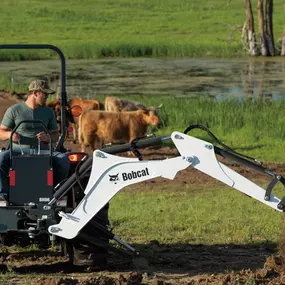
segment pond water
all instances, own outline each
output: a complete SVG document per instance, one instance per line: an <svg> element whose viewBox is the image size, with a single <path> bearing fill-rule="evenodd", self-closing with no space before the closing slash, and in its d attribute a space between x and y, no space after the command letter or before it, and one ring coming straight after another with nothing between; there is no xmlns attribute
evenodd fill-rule
<svg viewBox="0 0 285 285"><path fill-rule="evenodd" d="M170 95L179 97L198 96L208 96L219 99L231 97L261 99L271 98L276 99L285 99L285 58L248 58L230 59L194 58L172 59L128 58L124 59L78 60L66 60L67 82L67 92L70 97L75 96L90 98L100 95ZM36 76L48 78L53 88L60 90L59 82L60 64L59 60L50 60L46 61L14 62L0 62L0 73L8 74L13 84L27 83Z"/></svg>

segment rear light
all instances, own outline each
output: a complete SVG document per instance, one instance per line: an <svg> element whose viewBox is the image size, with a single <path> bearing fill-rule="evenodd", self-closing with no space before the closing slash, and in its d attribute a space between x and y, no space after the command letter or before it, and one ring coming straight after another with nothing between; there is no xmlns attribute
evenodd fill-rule
<svg viewBox="0 0 285 285"><path fill-rule="evenodd" d="M14 170L10 170L10 186L15 186L16 178L16 171Z"/></svg>
<svg viewBox="0 0 285 285"><path fill-rule="evenodd" d="M72 154L68 154L68 159L69 157L70 162L78 162L82 160L87 154L85 153L70 153Z"/></svg>
<svg viewBox="0 0 285 285"><path fill-rule="evenodd" d="M67 129L68 132L72 132L73 130L73 129L70 125Z"/></svg>
<svg viewBox="0 0 285 285"><path fill-rule="evenodd" d="M49 186L53 186L53 170L48 170L47 173L47 185Z"/></svg>

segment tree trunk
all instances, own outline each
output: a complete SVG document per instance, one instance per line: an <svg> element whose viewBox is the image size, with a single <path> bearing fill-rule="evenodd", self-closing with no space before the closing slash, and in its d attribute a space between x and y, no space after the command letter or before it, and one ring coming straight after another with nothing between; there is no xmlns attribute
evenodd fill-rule
<svg viewBox="0 0 285 285"><path fill-rule="evenodd" d="M266 0L266 28L265 35L266 41L268 48L269 55L274 56L275 52L274 38L273 35L273 23L272 19L273 11L273 0Z"/></svg>
<svg viewBox="0 0 285 285"><path fill-rule="evenodd" d="M264 29L264 11L263 6L264 8L264 4L263 0L258 0L258 24L259 32L260 44L261 54L264 56L268 56L268 50L265 38Z"/></svg>
<svg viewBox="0 0 285 285"><path fill-rule="evenodd" d="M283 32L282 41L281 56L285 56L285 23L284 25Z"/></svg>
<svg viewBox="0 0 285 285"><path fill-rule="evenodd" d="M252 56L257 56L259 53L258 48L256 42L256 37L254 29L254 20L252 11L251 2L250 0L245 0L246 12L246 26L247 40L249 47L249 54Z"/></svg>

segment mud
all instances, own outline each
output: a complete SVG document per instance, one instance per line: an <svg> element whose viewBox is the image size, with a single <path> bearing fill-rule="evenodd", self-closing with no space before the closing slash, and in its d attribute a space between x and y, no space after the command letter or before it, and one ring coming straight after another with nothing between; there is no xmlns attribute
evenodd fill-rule
<svg viewBox="0 0 285 285"><path fill-rule="evenodd" d="M45 250L33 250L25 251L16 247L0 247L0 267L1 275L0 284L41 284L50 285L63 284L134 285L138 284L171 285L181 284L185 285L204 284L285 284L285 241L285 231L283 230L279 244L267 243L238 245L232 244L201 245L181 244L161 244L157 241L152 241L148 244L132 244L148 262L148 267L132 260L111 255L107 270L102 271L84 272L70 264L68 258L57 249ZM176 180L167 180L168 185L189 183L194 184L215 184L220 183L210 177L192 169L187 169L177 174ZM142 151L143 157L147 159L156 159L177 156L177 151L168 147L161 148L149 148ZM268 182L268 177L261 173L256 173L232 163L231 167L245 176L263 183ZM9 100L3 94L0 98L0 116L2 116L5 110L20 98L15 97ZM285 176L285 165L269 164L264 166L281 175ZM135 191L155 188L156 180L137 184ZM68 141L66 146L79 151L79 146ZM227 161L222 161L227 164Z"/></svg>
<svg viewBox="0 0 285 285"><path fill-rule="evenodd" d="M282 284L285 280L283 274L284 263L279 256L275 255L276 245L272 244L240 245L191 245L187 244L165 245L154 241L147 245L134 245L148 259L149 268L142 270L134 265L133 261L122 258L110 257L109 269L99 272L85 273L71 265L66 257L61 256L60 252L52 251L42 251L16 252L12 253L8 251L0 253L0 262L8 267L2 269L2 276L8 275L7 279L15 284L137 284L257 284Z"/></svg>

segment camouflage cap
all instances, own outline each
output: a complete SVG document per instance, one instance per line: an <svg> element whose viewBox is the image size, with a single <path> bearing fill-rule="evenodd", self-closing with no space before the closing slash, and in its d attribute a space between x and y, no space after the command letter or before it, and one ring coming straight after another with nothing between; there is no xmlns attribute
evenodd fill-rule
<svg viewBox="0 0 285 285"><path fill-rule="evenodd" d="M53 94L56 92L52 90L51 90L48 84L45 80L41 80L38 79L34 80L30 83L29 88L28 86L29 91L40 91L44 92L48 94Z"/></svg>

